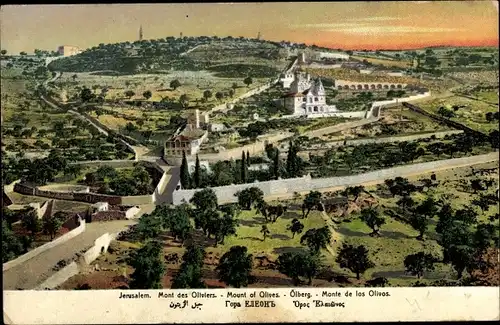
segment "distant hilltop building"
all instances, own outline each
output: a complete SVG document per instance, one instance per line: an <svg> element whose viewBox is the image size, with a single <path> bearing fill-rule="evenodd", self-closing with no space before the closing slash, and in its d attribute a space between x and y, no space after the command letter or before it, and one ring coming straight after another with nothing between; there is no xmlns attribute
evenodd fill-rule
<svg viewBox="0 0 500 325"><path fill-rule="evenodd" d="M57 51L61 56L65 56L65 57L74 55L78 54L82 52L80 48L75 46L63 45L61 46L59 46Z"/></svg>
<svg viewBox="0 0 500 325"><path fill-rule="evenodd" d="M293 81L290 86L290 93L283 96L284 100L284 106L289 110L293 111L293 115L307 115L331 113L337 111L335 105L326 105L326 95L324 87L320 79L312 80L309 74L305 74L297 72Z"/></svg>

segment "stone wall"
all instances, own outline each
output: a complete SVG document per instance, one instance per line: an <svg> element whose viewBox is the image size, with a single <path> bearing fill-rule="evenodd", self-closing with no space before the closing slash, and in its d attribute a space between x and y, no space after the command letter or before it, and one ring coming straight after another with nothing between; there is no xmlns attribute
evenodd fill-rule
<svg viewBox="0 0 500 325"><path fill-rule="evenodd" d="M80 225L76 228L52 241L34 249L20 256L13 260L7 262L3 264L3 272L11 268L23 263L32 258L50 249L68 241L69 240L84 232L86 227L85 221L80 219Z"/></svg>
<svg viewBox="0 0 500 325"><path fill-rule="evenodd" d="M38 290L53 289L60 285L66 281L73 276L77 275L83 269L95 260L102 253L107 251L109 246L112 241L116 239L119 233L114 234L106 233L94 241L94 245L86 251L79 261L73 262L68 265L54 274L46 280L36 288Z"/></svg>
<svg viewBox="0 0 500 325"><path fill-rule="evenodd" d="M451 127L462 130L468 133L475 134L475 135L480 137L487 138L487 135L483 133L476 130L470 128L462 124L440 116L431 113L424 110L419 107L406 102L403 105L414 111L419 113L430 118L439 122L441 122Z"/></svg>
<svg viewBox="0 0 500 325"><path fill-rule="evenodd" d="M216 187L212 188L216 193L219 203L224 203L237 202L236 193L246 188L257 187L261 189L266 197L271 196L284 196L298 192L307 192L313 190L319 191L335 187L340 187L351 186L371 182L382 182L386 179L398 177L406 177L417 174L432 172L438 169L447 169L494 161L498 161L499 157L497 152L489 154L460 158L442 160L401 166L355 175L340 177L321 178L313 179L309 176L293 179L287 179L263 182ZM188 202L197 190L178 190L173 192L173 205L181 204L184 200Z"/></svg>
<svg viewBox="0 0 500 325"><path fill-rule="evenodd" d="M154 203L158 201L165 188L167 185L170 178L168 173L166 172L164 172L159 182L158 183L152 196L152 202Z"/></svg>
<svg viewBox="0 0 500 325"><path fill-rule="evenodd" d="M20 179L19 179L15 181L10 184L6 185L4 185L4 192L6 193L10 193L14 191L14 187L15 185L16 184L20 182Z"/></svg>
<svg viewBox="0 0 500 325"><path fill-rule="evenodd" d="M83 167L93 167L110 166L114 168L129 168L133 167L136 162L135 160L99 160L95 161L80 161L72 163L69 164L72 165L79 165Z"/></svg>
<svg viewBox="0 0 500 325"><path fill-rule="evenodd" d="M55 288L63 283L80 272L78 264L75 262L73 262L68 265L51 276L36 288L36 290L40 290L51 289Z"/></svg>
<svg viewBox="0 0 500 325"><path fill-rule="evenodd" d="M59 200L66 200L79 201L88 203L107 202L111 204L116 205L122 204L122 197L102 194L92 193L63 192L48 191L29 186L25 184L18 184L20 183L14 185L14 191L21 194L37 196L46 197Z"/></svg>
<svg viewBox="0 0 500 325"><path fill-rule="evenodd" d="M429 138L433 136L437 138L442 138L448 135L459 134L464 132L461 130L451 130L449 131L432 132L430 133L418 134L403 136L397 136L381 137L365 139L364 138L352 139L336 141L329 142L325 144L318 145L318 149L322 149L347 145L347 146L354 145L360 145L376 143L387 143L409 141L413 141L421 139ZM307 150L314 150L314 148L311 148Z"/></svg>

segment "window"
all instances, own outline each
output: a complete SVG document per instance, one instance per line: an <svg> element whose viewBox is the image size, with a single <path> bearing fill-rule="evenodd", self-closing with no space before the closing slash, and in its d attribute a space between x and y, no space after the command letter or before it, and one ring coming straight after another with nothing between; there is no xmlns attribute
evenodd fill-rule
<svg viewBox="0 0 500 325"><path fill-rule="evenodd" d="M306 102L307 101L306 97L303 97L303 100L301 101Z"/></svg>
<svg viewBox="0 0 500 325"><path fill-rule="evenodd" d="M314 106L314 112L318 112L318 107L316 106Z"/></svg>
<svg viewBox="0 0 500 325"><path fill-rule="evenodd" d="M312 103L312 98L309 98L309 103Z"/></svg>
<svg viewBox="0 0 500 325"><path fill-rule="evenodd" d="M316 102L318 102L318 97L315 97L314 100Z"/></svg>

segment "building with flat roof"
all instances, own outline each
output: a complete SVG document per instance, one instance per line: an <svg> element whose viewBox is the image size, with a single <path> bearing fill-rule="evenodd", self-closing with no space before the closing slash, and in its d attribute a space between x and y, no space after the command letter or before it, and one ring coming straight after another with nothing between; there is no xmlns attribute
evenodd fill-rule
<svg viewBox="0 0 500 325"><path fill-rule="evenodd" d="M70 56L78 54L82 52L80 48L75 46L65 45L61 45L63 46L59 46L57 52L62 56Z"/></svg>

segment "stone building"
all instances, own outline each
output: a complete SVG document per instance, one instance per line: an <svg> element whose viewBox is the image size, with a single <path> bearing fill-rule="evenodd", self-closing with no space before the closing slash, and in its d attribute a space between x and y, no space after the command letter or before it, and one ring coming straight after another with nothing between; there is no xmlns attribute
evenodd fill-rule
<svg viewBox="0 0 500 325"><path fill-rule="evenodd" d="M326 95L324 87L320 79L312 80L309 74L296 73L293 81L290 86L290 92L283 96L283 106L293 112L292 114L297 116L302 115L322 114L335 112L337 110L335 106L326 104Z"/></svg>
<svg viewBox="0 0 500 325"><path fill-rule="evenodd" d="M75 46L65 45L61 45L63 46L59 46L57 52L62 56L70 56L78 54L82 52L81 49Z"/></svg>
<svg viewBox="0 0 500 325"><path fill-rule="evenodd" d="M201 145L208 137L208 131L196 128L191 124L187 124L185 128L180 132L176 134L165 143L164 154L165 156L182 157L184 151L188 155L195 155L199 150Z"/></svg>

